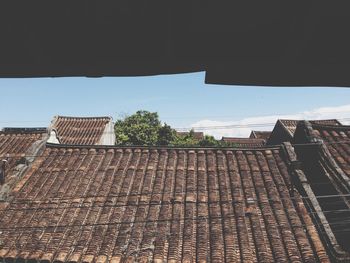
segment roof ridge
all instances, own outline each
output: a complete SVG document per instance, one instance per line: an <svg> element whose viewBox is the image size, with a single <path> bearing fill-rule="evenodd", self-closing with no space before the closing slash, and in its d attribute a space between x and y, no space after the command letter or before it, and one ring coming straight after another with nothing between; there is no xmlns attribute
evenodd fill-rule
<svg viewBox="0 0 350 263"><path fill-rule="evenodd" d="M324 121L335 121L339 123L338 119L333 118L331 119L311 119L313 120L307 119L279 119L277 120L286 121L306 121L304 120L308 121L313 122L317 121L315 122Z"/></svg>
<svg viewBox="0 0 350 263"><path fill-rule="evenodd" d="M238 151L242 150L246 151L267 150L271 150L280 149L282 145L264 145L257 147L229 147L205 146L207 147L199 146L186 147L172 146L135 146L107 145L86 145L58 144L46 143L47 148L48 147L55 148L85 148L108 149L147 149L151 150L155 149L166 150L231 150Z"/></svg>
<svg viewBox="0 0 350 263"><path fill-rule="evenodd" d="M350 129L350 125L343 125L327 124L311 123L312 127L324 128L335 129L339 130L346 129Z"/></svg>
<svg viewBox="0 0 350 263"><path fill-rule="evenodd" d="M255 140L253 139L260 140L264 140L260 138L256 138L244 137L236 137L226 136L222 136L222 138L229 138L238 139L242 139Z"/></svg>
<svg viewBox="0 0 350 263"><path fill-rule="evenodd" d="M57 115L57 120L58 118L75 119L108 119L112 120L113 118L110 116L67 116Z"/></svg>
<svg viewBox="0 0 350 263"><path fill-rule="evenodd" d="M38 134L47 133L48 129L45 127L4 127L1 131L0 129L0 134Z"/></svg>
<svg viewBox="0 0 350 263"><path fill-rule="evenodd" d="M260 132L265 133L271 133L271 131L255 130L250 130L253 132L255 132L262 133Z"/></svg>

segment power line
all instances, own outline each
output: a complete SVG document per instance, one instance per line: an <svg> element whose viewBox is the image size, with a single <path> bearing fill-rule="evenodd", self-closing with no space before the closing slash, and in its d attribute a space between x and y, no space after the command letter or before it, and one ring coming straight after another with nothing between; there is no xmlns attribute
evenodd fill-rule
<svg viewBox="0 0 350 263"><path fill-rule="evenodd" d="M244 115L242 114L232 114L230 115L217 115L195 116L187 116L186 114L186 118L232 118L233 116L237 117L238 116L244 117ZM324 114L341 113L346 113L350 112L350 111L325 111ZM170 119L184 119L184 117L178 117L166 116L162 116L163 118ZM273 112L275 113L270 113L257 117L266 117L273 116L277 113ZM280 119L287 118L288 120L288 115L294 115L292 114L285 114L279 116ZM256 118L256 115L246 116L245 118Z"/></svg>
<svg viewBox="0 0 350 263"><path fill-rule="evenodd" d="M169 194L177 195L178 194L183 194L184 196L189 193L198 193L197 189L192 191L188 190L179 192L175 191L169 191L146 193L139 193L129 194L113 195L101 196L103 195L79 196L67 198L47 198L44 200L22 199L17 199L12 202L11 201L11 205L24 205L30 202L35 205L40 205L44 203L44 205L57 205L60 203L49 203L55 201L61 202L61 204L67 202L65 201L80 199L78 203L82 204L79 206L72 206L69 208L77 208L106 207L119 207L145 205L163 205L163 201L158 201L158 203L152 203L152 200L149 200L149 203L135 204L96 205L84 206L84 198L106 198L106 200L102 201L98 201L92 200L91 203L102 203L108 201L108 198L113 198L147 196ZM183 203L209 204L222 203L245 203L247 198L242 198L242 200L212 201L189 201L179 202L174 200L172 201L165 201L164 204ZM0 211L19 210L37 210L64 209L59 207L39 207L17 208L11 208L9 205L7 208L0 210ZM273 201L293 200L304 199L309 199L311 197L301 196L299 197L291 197L283 198L281 197L276 200L276 198L265 198L262 200ZM350 197L350 194L338 194L336 195L322 195L314 196L318 199L331 198ZM341 202L337 201L325 202L323 200L323 204L333 204ZM249 199L252 201L261 202L261 198L259 199ZM210 189L210 191L219 191L223 190L219 188L217 189ZM124 201L127 203L129 201Z"/></svg>
<svg viewBox="0 0 350 263"><path fill-rule="evenodd" d="M239 124L221 125L211 126L183 127L178 127L173 129L180 131L184 130L187 131L193 129L198 130L217 129L221 129L240 128L253 128L260 127L273 126L277 123L275 122L268 122L264 123L257 123ZM336 120L345 121L350 121L350 118L339 118ZM34 122L45 122L43 121L12 121L15 122L29 122L27 123ZM0 120L0 123L4 123L6 122L1 122ZM298 121L303 121L301 120L295 120Z"/></svg>
<svg viewBox="0 0 350 263"><path fill-rule="evenodd" d="M258 127L273 126L277 123L275 122L267 122L265 123L259 123L241 124L224 125L218 126L202 126L187 128L174 128L178 130L187 129L187 130L192 128L196 130L202 129L200 130L209 129L220 129L239 128L243 128ZM342 118L337 120L350 121L350 118ZM299 121L298 119L297 121ZM339 127L341 127L340 125Z"/></svg>
<svg viewBox="0 0 350 263"><path fill-rule="evenodd" d="M213 216L207 215L209 216L198 216L194 217L174 218L165 219L145 220L138 220L118 222L95 223L73 224L56 225L38 226L28 226L6 227L0 227L0 231L26 230L39 229L51 229L62 228L87 227L104 226L117 225L134 224L132 225L139 224L151 223L168 222L178 222L193 221L216 220L231 219L235 219L238 217L235 215L227 215ZM336 221L327 224L333 226L349 226L350 221L347 216L346 218L341 219L341 221ZM305 224L301 224L302 227L314 226L313 224L311 225ZM211 222L212 225L216 223ZM220 221L218 224L222 224ZM342 230L345 231L344 227ZM293 225L290 226L293 227Z"/></svg>
<svg viewBox="0 0 350 263"><path fill-rule="evenodd" d="M158 206L179 204L183 205L188 204L196 204L194 205L203 204L209 205L213 204L217 204L219 205L226 204L245 203L245 200L237 201L230 200L224 201L186 201L181 202L177 201L161 201L157 203L151 201L147 203L139 203L131 204L126 201L127 204L95 204L98 202L104 203L101 201L94 201L94 204L88 205L82 200L74 206L50 207L40 207L43 204L33 203L40 206L38 207L31 207L15 208L9 207L5 209L1 209L0 212L5 211L49 211L56 210L75 209L79 209L104 208L111 208L134 207L151 207ZM350 208L346 209L322 210L322 213L339 213L350 212ZM60 205L67 204L63 202L61 203L47 203L43 205ZM326 202L327 205L336 204L340 204L340 200L335 202ZM25 205L24 203L15 203L16 205L20 204ZM313 214L317 214L319 212L310 212ZM272 201L272 199L268 199L266 200ZM292 200L295 198L289 198ZM140 202L139 200L134 202ZM288 198L283 198L286 200ZM260 203L259 201L256 202Z"/></svg>

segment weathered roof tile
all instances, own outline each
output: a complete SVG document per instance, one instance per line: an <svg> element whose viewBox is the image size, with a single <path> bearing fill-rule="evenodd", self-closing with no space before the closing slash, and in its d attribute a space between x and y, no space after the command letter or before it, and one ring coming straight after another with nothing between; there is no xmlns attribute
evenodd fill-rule
<svg viewBox="0 0 350 263"><path fill-rule="evenodd" d="M5 185L0 186L0 200L6 200L9 191L16 185L24 170L28 167L27 164L34 159L44 144L45 139L47 135L47 131L46 128L4 128L0 133L0 161L2 164L2 160L6 160L5 169L5 175L6 177L4 181Z"/></svg>
<svg viewBox="0 0 350 263"><path fill-rule="evenodd" d="M279 119L276 123L272 132L267 140L267 144L270 145L277 145L287 141L292 141L297 127L298 123L303 122L303 120L293 120ZM312 124L329 125L335 125L337 126L342 124L337 120L335 119L329 119L327 120L314 120L308 121Z"/></svg>
<svg viewBox="0 0 350 263"><path fill-rule="evenodd" d="M91 145L100 144L101 139L105 132L106 134L106 128L107 124L111 122L111 117L76 117L56 116L53 121L51 128L56 131L60 143L63 144ZM112 133L114 130L110 130L107 132ZM113 135L108 133L107 136Z"/></svg>
<svg viewBox="0 0 350 263"><path fill-rule="evenodd" d="M292 120L283 119L279 120L286 128L291 134L293 136L297 127L299 120ZM339 121L335 119L330 119L326 120L312 120L309 122L313 124L328 125L341 125Z"/></svg>
<svg viewBox="0 0 350 263"><path fill-rule="evenodd" d="M314 133L318 138L323 140L331 155L340 167L350 180L350 126L342 125L328 125L312 124L312 126Z"/></svg>
<svg viewBox="0 0 350 263"><path fill-rule="evenodd" d="M306 213L303 203L294 203L290 197L286 180L289 176L281 148L241 149L206 149L144 148L92 147L85 148L47 145L43 160L36 160L38 168L28 177L10 205L0 211L0 223L2 234L0 238L0 257L12 259L17 258L64 262L130 262L138 261L175 262L235 262L246 261L283 262L292 259L302 262L311 262L325 256L324 250L319 251L314 248L319 239L318 234L310 231L310 227L304 225Z"/></svg>
<svg viewBox="0 0 350 263"><path fill-rule="evenodd" d="M264 145L265 145L265 139L257 138L248 138L230 137L222 137L222 141L229 143L234 147L240 147L244 148L255 147L260 147Z"/></svg>
<svg viewBox="0 0 350 263"><path fill-rule="evenodd" d="M252 130L251 134L250 134L249 138L264 139L266 141L269 137L271 135L271 131L258 131Z"/></svg>
<svg viewBox="0 0 350 263"><path fill-rule="evenodd" d="M321 198L314 202L311 208L317 221L324 227L318 229L326 241L333 257L340 262L345 262L350 260L349 232L347 222L350 212L350 199L348 196L350 193L350 126L342 125L330 125L318 124L304 121L298 124L293 140L298 157L302 161L306 176L305 181L307 181L312 190L312 195L331 196L328 198Z"/></svg>

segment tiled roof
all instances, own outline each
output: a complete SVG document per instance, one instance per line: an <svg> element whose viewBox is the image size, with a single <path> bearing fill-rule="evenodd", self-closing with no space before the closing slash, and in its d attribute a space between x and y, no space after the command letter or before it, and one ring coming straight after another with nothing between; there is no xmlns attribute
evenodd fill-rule
<svg viewBox="0 0 350 263"><path fill-rule="evenodd" d="M52 127L56 130L60 143L63 144L91 145L98 144L103 134L107 124L111 121L111 117L74 117L58 116L54 119Z"/></svg>
<svg viewBox="0 0 350 263"><path fill-rule="evenodd" d="M273 130L270 135L266 143L268 145L278 145L284 142L291 141L293 141L293 137L297 127L298 123L304 122L301 120L291 120L279 119L276 123ZM341 123L335 119L331 119L327 120L316 120L308 121L313 124L332 125L341 125Z"/></svg>
<svg viewBox="0 0 350 263"><path fill-rule="evenodd" d="M231 143L236 147L260 147L264 145L265 144L265 140L264 139L248 138L227 137L222 137L222 141Z"/></svg>
<svg viewBox="0 0 350 263"><path fill-rule="evenodd" d="M315 195L332 196L329 198L322 198L318 199L319 205L325 213L320 216L316 219L323 224L319 231L326 233L325 239L335 259L339 262L350 262L350 232L349 227L350 205L350 126L338 125L324 125L307 122L300 122L298 126L293 139L298 157L303 163L303 167L308 181ZM318 209L314 206L315 214ZM328 228L324 226L329 224ZM316 213L319 214L320 210Z"/></svg>
<svg viewBox="0 0 350 263"><path fill-rule="evenodd" d="M7 161L4 167L5 171L5 177L0 187L0 200L6 200L9 192L16 184L29 163L33 160L35 155L44 145L47 134L47 128L4 128L0 133L0 162L1 164L3 159Z"/></svg>
<svg viewBox="0 0 350 263"><path fill-rule="evenodd" d="M328 125L321 125L313 124L312 127L315 131L315 135L320 138L324 141L331 155L338 165L348 177L350 182L350 126Z"/></svg>
<svg viewBox="0 0 350 263"><path fill-rule="evenodd" d="M219 149L188 149L137 147L132 148L110 147L75 147L48 145L42 157L38 158L31 169L13 191L14 199L0 213L0 260L28 259L64 262L179 262L320 262L328 262L328 258L313 224L298 193L291 199L288 188L290 178L282 149L277 147L251 150Z"/></svg>
<svg viewBox="0 0 350 263"><path fill-rule="evenodd" d="M2 131L0 131L0 157L4 158L8 157L9 159L7 165L7 169L11 168L16 165L16 163L20 158L25 156L25 154L28 150L33 144L35 142L42 139L44 135L48 131L46 129L42 129L36 130L25 128L21 129L17 128L6 128Z"/></svg>
<svg viewBox="0 0 350 263"><path fill-rule="evenodd" d="M278 121L280 121L290 133L293 136L295 132L297 125L300 120L290 120L282 119ZM329 119L327 120L312 120L309 122L313 124L330 125L341 125L341 124L338 120L334 119Z"/></svg>
<svg viewBox="0 0 350 263"><path fill-rule="evenodd" d="M255 131L253 130L250 135L250 138L254 138L267 140L271 134L271 131Z"/></svg>
<svg viewBox="0 0 350 263"><path fill-rule="evenodd" d="M204 139L204 133L202 132L193 132L193 137L198 140L200 140ZM176 134L179 136L187 136L191 133L189 132L181 132L177 131Z"/></svg>

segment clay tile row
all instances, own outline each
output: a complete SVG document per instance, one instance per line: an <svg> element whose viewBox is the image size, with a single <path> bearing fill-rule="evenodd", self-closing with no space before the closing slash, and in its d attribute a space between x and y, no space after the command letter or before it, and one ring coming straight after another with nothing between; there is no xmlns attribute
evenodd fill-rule
<svg viewBox="0 0 350 263"><path fill-rule="evenodd" d="M58 141L58 143L64 144L79 145L114 144L114 132L113 125L111 117L74 117L56 116L52 122L50 129L54 131Z"/></svg>
<svg viewBox="0 0 350 263"><path fill-rule="evenodd" d="M251 262L328 262L327 255L299 193L295 191L291 199L289 170L284 150L280 147L249 149L213 149L138 148L58 146L48 145L43 156L35 161L36 169L32 169L23 179L20 187L13 192L13 200L7 207L0 210L0 259L11 260L35 260L69 262Z"/></svg>

